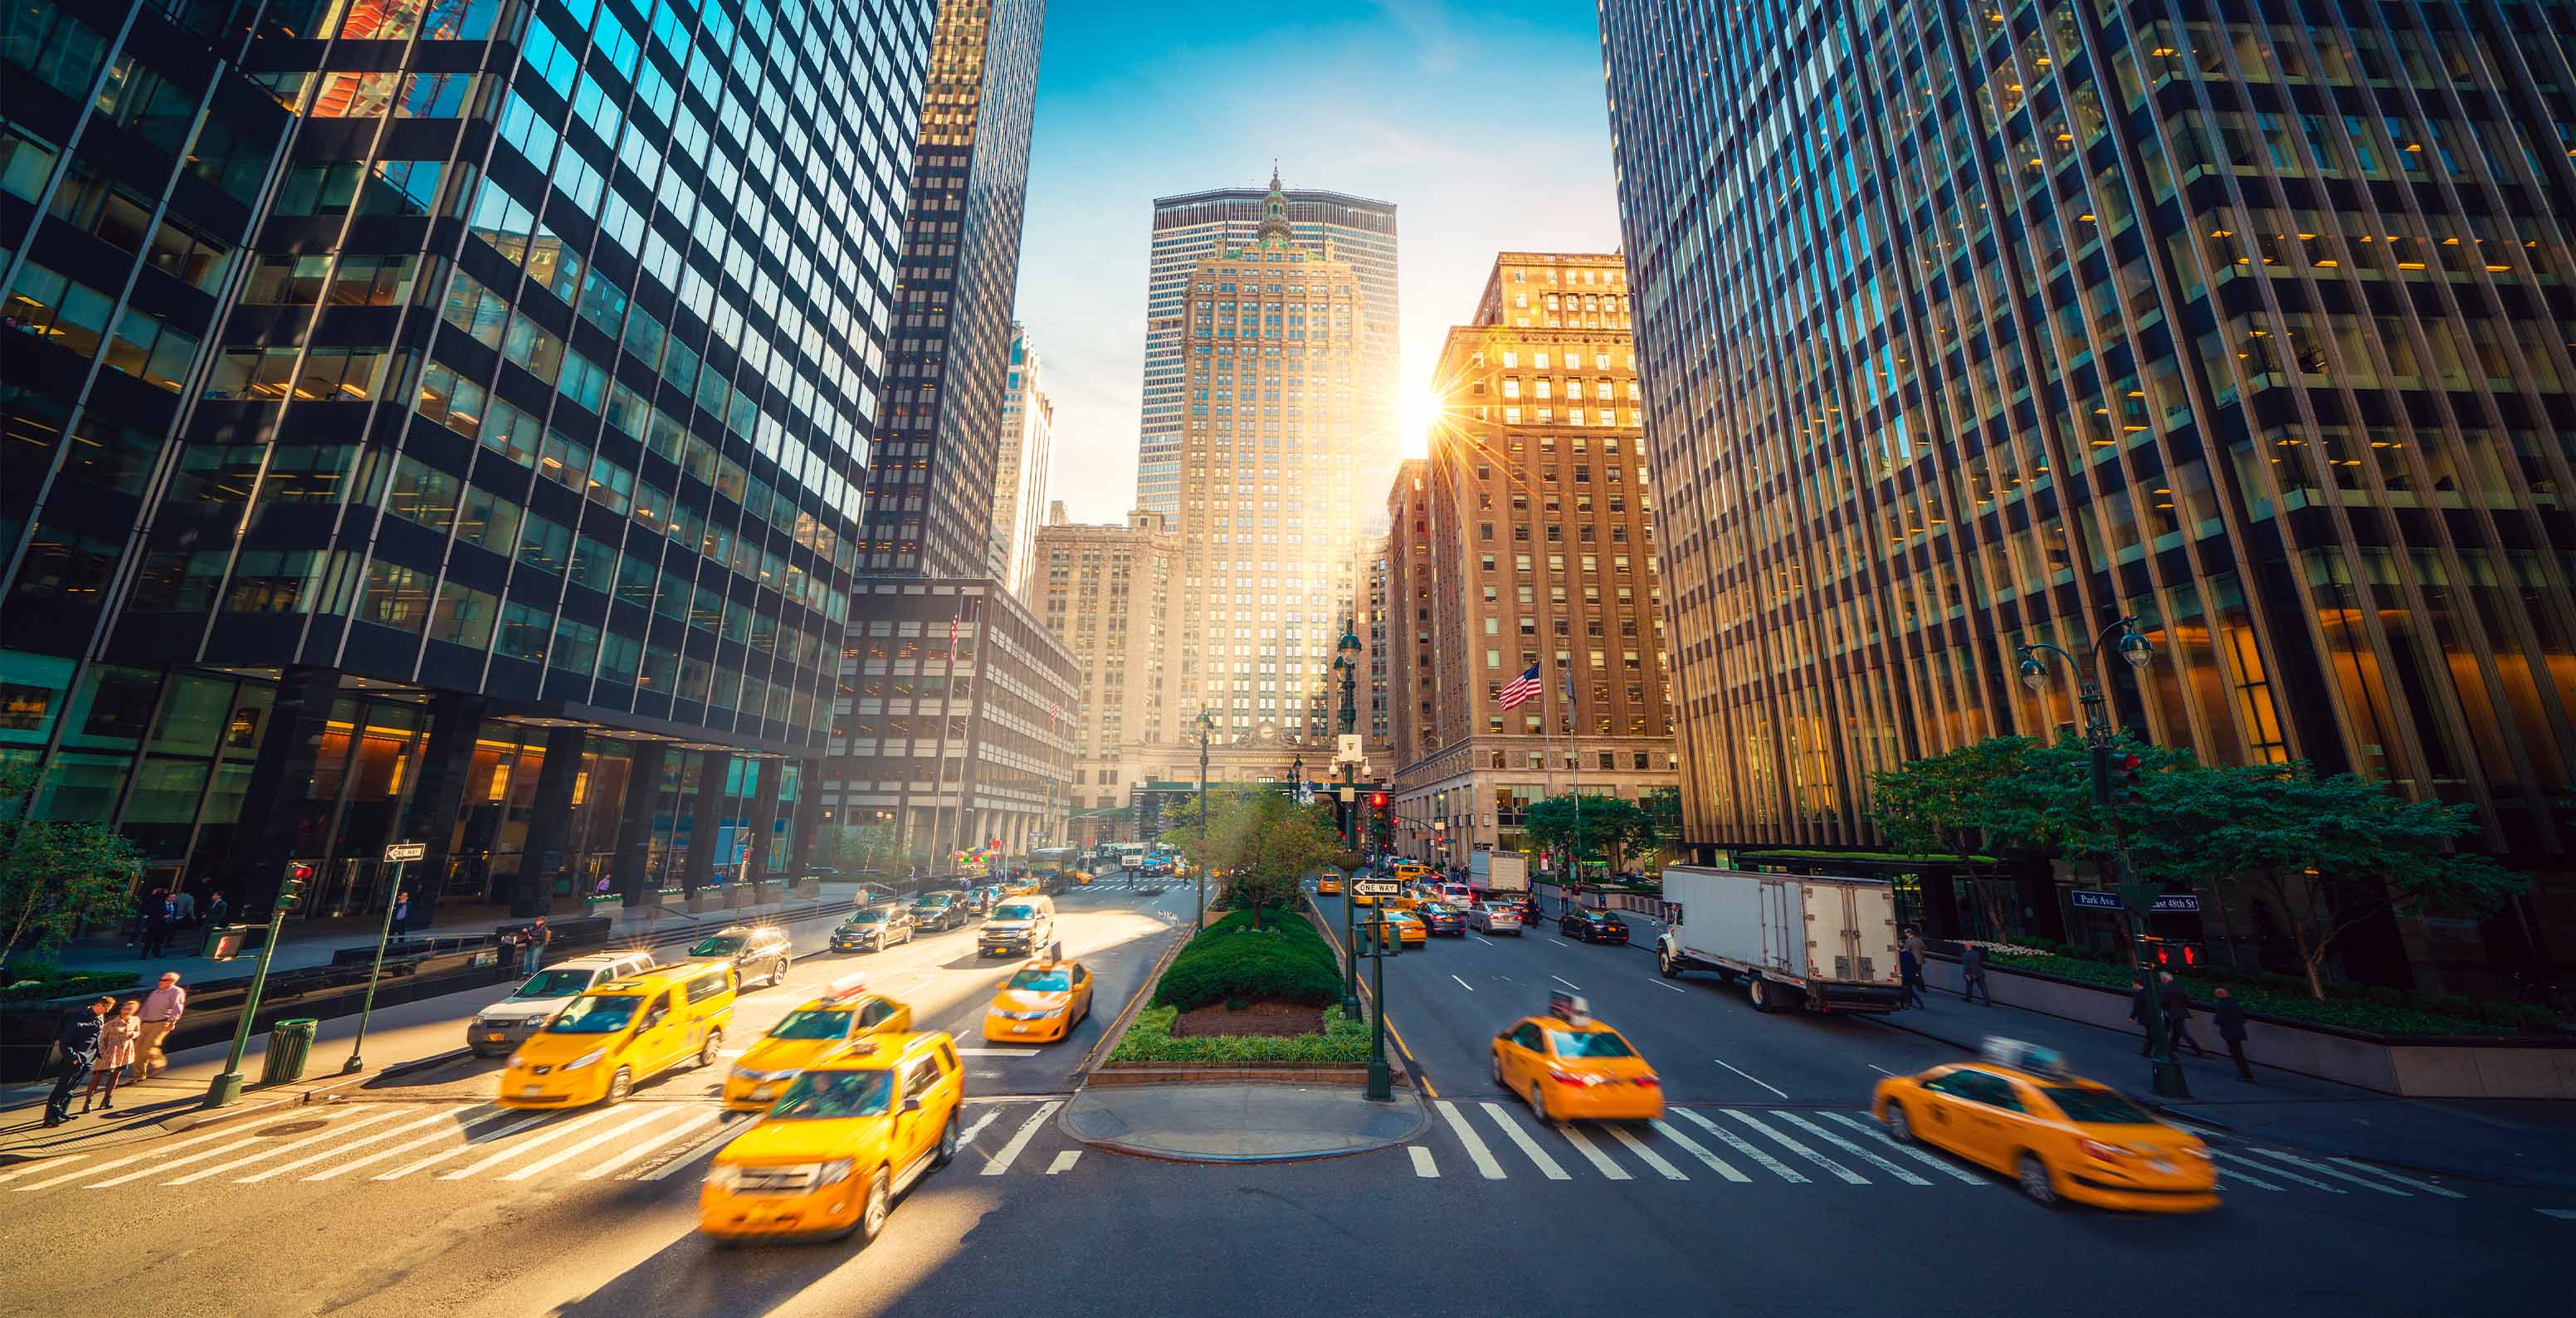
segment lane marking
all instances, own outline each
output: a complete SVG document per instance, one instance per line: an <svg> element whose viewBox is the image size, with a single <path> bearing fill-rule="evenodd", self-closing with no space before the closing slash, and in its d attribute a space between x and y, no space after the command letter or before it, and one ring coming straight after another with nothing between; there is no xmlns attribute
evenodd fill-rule
<svg viewBox="0 0 2576 1318"><path fill-rule="evenodd" d="M330 1180L370 1164L438 1141L508 1115L508 1110L495 1108L483 1115L462 1123L453 1130L438 1130L417 1138L405 1141L302 1178L307 1182Z"/></svg>
<svg viewBox="0 0 2576 1318"><path fill-rule="evenodd" d="M416 1119L357 1138L313 1154L236 1178L235 1182L244 1184L261 1182L346 1153L381 1140L390 1139L451 1119L458 1113L433 1111Z"/></svg>
<svg viewBox="0 0 2576 1318"><path fill-rule="evenodd" d="M981 1175L992 1176L1003 1174L1034 1137L1042 1123L1062 1104L1058 1101L1049 1101L1040 1106L981 1170Z"/></svg>
<svg viewBox="0 0 2576 1318"><path fill-rule="evenodd" d="M1880 1126L1848 1113L1828 1111L1822 1115L1872 1137L1883 1145L1969 1185L1990 1184L1983 1178L1962 1170L1928 1150L1897 1141Z"/></svg>
<svg viewBox="0 0 2576 1318"><path fill-rule="evenodd" d="M1486 1145L1471 1127L1452 1102L1440 1099L1435 1104L1466 1150L1472 1162L1485 1179L1504 1179L1505 1173ZM1428 1157L1427 1151L1417 1149L1417 1169Z"/></svg>
<svg viewBox="0 0 2576 1318"><path fill-rule="evenodd" d="M1420 1145L1410 1145L1408 1149L1415 1173L1420 1178L1436 1179L1441 1176L1430 1149Z"/></svg>
<svg viewBox="0 0 2576 1318"><path fill-rule="evenodd" d="M1046 1170L1045 1175L1058 1175L1074 1166L1082 1154L1081 1149L1070 1149L1058 1152Z"/></svg>
<svg viewBox="0 0 2576 1318"><path fill-rule="evenodd" d="M1559 1125L1558 1133L1575 1146L1606 1179L1623 1181L1633 1179L1629 1173L1602 1153L1582 1131L1571 1123Z"/></svg>
<svg viewBox="0 0 2576 1318"><path fill-rule="evenodd" d="M2328 1159L2335 1163L2379 1176L2441 1197L2453 1199L2464 1199L2469 1197L2441 1186L2402 1175L2389 1170L2352 1159L2338 1156Z"/></svg>
<svg viewBox="0 0 2576 1318"><path fill-rule="evenodd" d="M1660 987L1678 993L1686 993L1686 990L1676 985L1667 982L1658 976L1647 976L1648 980Z"/></svg>
<svg viewBox="0 0 2576 1318"><path fill-rule="evenodd" d="M1557 982L1577 991L1581 991L1581 986L1573 983L1558 976L1551 974L1549 977Z"/></svg>
<svg viewBox="0 0 2576 1318"><path fill-rule="evenodd" d="M1453 972L1451 978L1469 992L1474 992L1473 987Z"/></svg>
<svg viewBox="0 0 2576 1318"><path fill-rule="evenodd" d="M1469 936L1478 942L1490 946L1496 946L1496 944L1480 935L1469 934Z"/></svg>
<svg viewBox="0 0 2576 1318"><path fill-rule="evenodd" d="M1539 1145L1519 1125L1498 1103L1484 1102L1481 1106L1521 1151L1550 1180L1571 1180L1570 1175Z"/></svg>
<svg viewBox="0 0 2576 1318"><path fill-rule="evenodd" d="M707 1110L688 1117L670 1129L637 1143L580 1173L575 1180L601 1179L667 1143L700 1126L720 1118L722 1110Z"/></svg>
<svg viewBox="0 0 2576 1318"><path fill-rule="evenodd" d="M2253 1151L2278 1161L2395 1197L2413 1197L2409 1191L2358 1176L2281 1151L2266 1149L2257 1149Z"/></svg>
<svg viewBox="0 0 2576 1318"><path fill-rule="evenodd" d="M2205 1138L2214 1138L2221 1137L2221 1132L2164 1114L2161 1119L2170 1124Z"/></svg>
<svg viewBox="0 0 2576 1318"><path fill-rule="evenodd" d="M2249 1167L2269 1176L2274 1176L2324 1192L2341 1195L2347 1193L2341 1188L2247 1158L2229 1151L2212 1148L2210 1152L2216 1157L2244 1167Z"/></svg>
<svg viewBox="0 0 2576 1318"><path fill-rule="evenodd" d="M220 1156L259 1143L258 1137L235 1138L234 1140L183 1158L169 1160L160 1164L104 1181L96 1182L84 1187L88 1189L101 1189L140 1179L181 1166Z"/></svg>
<svg viewBox="0 0 2576 1318"><path fill-rule="evenodd" d="M552 1127L515 1144L507 1144L483 1158L462 1168L440 1174L439 1179L451 1181L466 1179L500 1164L553 1143L606 1117L613 1109L601 1108L574 1118L556 1123Z"/></svg>
<svg viewBox="0 0 2576 1318"><path fill-rule="evenodd" d="M1649 1123L1659 1134L1683 1148L1693 1156L1728 1180L1739 1183L1749 1183L1751 1178L1664 1121L1657 1119Z"/></svg>
<svg viewBox="0 0 2576 1318"><path fill-rule="evenodd" d="M13 1169L0 1172L0 1183L46 1168L58 1168L88 1156L84 1153L75 1153L56 1157L33 1159Z"/></svg>
<svg viewBox="0 0 2576 1318"><path fill-rule="evenodd" d="M1793 1137L1775 1130L1750 1114L1737 1109L1727 1109L1725 1113L1832 1173L1847 1183L1858 1185L1870 1183L1865 1178L1798 1141Z"/></svg>
<svg viewBox="0 0 2576 1318"><path fill-rule="evenodd" d="M1879 1072L1880 1074L1889 1076L1892 1078L1898 1077L1898 1073L1888 1071L1884 1068L1879 1067L1874 1064L1866 1064L1868 1068Z"/></svg>
<svg viewBox="0 0 2576 1318"><path fill-rule="evenodd" d="M971 1143L978 1135L998 1117L1000 1110L998 1106L988 1110L974 1122L961 1132L959 1142L961 1147Z"/></svg>
<svg viewBox="0 0 2576 1318"><path fill-rule="evenodd" d="M1787 1181L1800 1184L1809 1183L1806 1176L1780 1162L1771 1155L1692 1109L1678 1108L1674 1110L1681 1116L1699 1126L1753 1161Z"/></svg>
<svg viewBox="0 0 2576 1318"><path fill-rule="evenodd" d="M1035 1048L969 1048L961 1047L953 1050L962 1056L1018 1057L1039 1055L1040 1050Z"/></svg>
<svg viewBox="0 0 2576 1318"><path fill-rule="evenodd" d="M2536 1211L2544 1215L2563 1220L2576 1220L2576 1209L2554 1208L2537 1208Z"/></svg>
<svg viewBox="0 0 2576 1318"><path fill-rule="evenodd" d="M726 1146L730 1141L720 1138L702 1140L681 1155L653 1169L630 1178L644 1183L666 1179Z"/></svg>
<svg viewBox="0 0 2576 1318"><path fill-rule="evenodd" d="M499 1178L504 1181L523 1181L528 1180L589 1150L659 1119L662 1114L648 1111L636 1115L632 1120L586 1138L533 1163Z"/></svg>
<svg viewBox="0 0 2576 1318"><path fill-rule="evenodd" d="M1886 1159L1847 1139L1794 1113L1774 1109L1771 1115L1791 1124L1828 1143L1911 1185L1927 1186L1931 1183L1899 1165Z"/></svg>
<svg viewBox="0 0 2576 1318"><path fill-rule="evenodd" d="M1676 1166L1639 1140L1629 1129L1621 1125L1614 1125L1609 1128L1612 1134L1634 1154L1666 1179L1676 1181L1687 1181L1689 1177Z"/></svg>
<svg viewBox="0 0 2576 1318"><path fill-rule="evenodd" d="M2232 1169L2227 1169L2216 1174L2212 1188L2235 1185L2241 1183L2269 1192L2283 1192L2283 1187L2264 1181L2257 1177Z"/></svg>
<svg viewBox="0 0 2576 1318"><path fill-rule="evenodd" d="M1787 1096L1785 1092L1721 1059L1712 1058L1715 1063L1771 1092L1785 1100Z"/></svg>
<svg viewBox="0 0 2576 1318"><path fill-rule="evenodd" d="M531 1128L547 1120L551 1113L535 1112L522 1119L471 1138L456 1147L441 1151L390 1172L380 1174L372 1179L380 1181L396 1180L438 1164L463 1153L476 1146L507 1137L515 1132Z"/></svg>

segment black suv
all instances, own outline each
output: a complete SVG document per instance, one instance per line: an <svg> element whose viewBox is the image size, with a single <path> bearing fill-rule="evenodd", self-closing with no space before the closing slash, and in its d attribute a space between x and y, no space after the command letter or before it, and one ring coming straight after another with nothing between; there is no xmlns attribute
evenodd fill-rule
<svg viewBox="0 0 2576 1318"><path fill-rule="evenodd" d="M945 890L920 894L911 905L911 915L919 926L933 932L942 932L962 926L973 917L962 891Z"/></svg>
<svg viewBox="0 0 2576 1318"><path fill-rule="evenodd" d="M756 977L770 987L782 982L794 954L787 933L776 925L730 926L702 940L690 949L688 959L730 961L735 965L740 982L747 988Z"/></svg>
<svg viewBox="0 0 2576 1318"><path fill-rule="evenodd" d="M1604 942L1624 944L1629 941L1629 931L1624 922L1608 911L1579 909L1562 916L1559 921L1560 934L1575 937L1586 942Z"/></svg>
<svg viewBox="0 0 2576 1318"><path fill-rule="evenodd" d="M880 951L897 943L911 941L917 927L911 912L905 907L877 906L856 911L832 932L830 946L833 951Z"/></svg>

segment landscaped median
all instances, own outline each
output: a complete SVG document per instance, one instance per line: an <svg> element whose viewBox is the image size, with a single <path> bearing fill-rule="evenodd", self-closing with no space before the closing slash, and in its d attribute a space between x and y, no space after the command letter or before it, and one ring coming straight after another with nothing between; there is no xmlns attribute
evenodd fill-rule
<svg viewBox="0 0 2576 1318"><path fill-rule="evenodd" d="M1303 1081L1352 1079L1366 1063L1370 1035L1364 1021L1344 1019L1339 1009L1340 971L1331 947L1311 924L1293 911L1273 907L1260 913L1239 910L1216 921L1178 950L1153 987L1151 998L1093 1074L1094 1083L1190 1080L1278 1079Z"/></svg>

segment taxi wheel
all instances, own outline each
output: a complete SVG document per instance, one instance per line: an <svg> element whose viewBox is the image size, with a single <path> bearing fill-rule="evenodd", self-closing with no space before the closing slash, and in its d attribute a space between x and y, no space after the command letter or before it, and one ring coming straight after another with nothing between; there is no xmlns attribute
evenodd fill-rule
<svg viewBox="0 0 2576 1318"><path fill-rule="evenodd" d="M1901 1104L1891 1101L1888 1105L1884 1123L1890 1138L1899 1143L1914 1143L1919 1139L1911 1125L1908 1113Z"/></svg>
<svg viewBox="0 0 2576 1318"><path fill-rule="evenodd" d="M1497 1087L1505 1087L1504 1077L1499 1054L1489 1054L1489 1067L1491 1078Z"/></svg>
<svg viewBox="0 0 2576 1318"><path fill-rule="evenodd" d="M871 1243L880 1235L890 1211L891 1201L890 1183L887 1171L880 1169L872 1175L866 1198L854 1227L862 1244Z"/></svg>
<svg viewBox="0 0 2576 1318"><path fill-rule="evenodd" d="M697 1054L696 1065L702 1068L712 1064L716 1061L722 1042L722 1031L718 1029L710 1029Z"/></svg>
<svg viewBox="0 0 2576 1318"><path fill-rule="evenodd" d="M621 1066L612 1074L604 1099L605 1104L612 1106L623 1102L631 1093L633 1085L632 1073L628 1068Z"/></svg>
<svg viewBox="0 0 2576 1318"><path fill-rule="evenodd" d="M933 1167L945 1167L953 1161L958 1148L958 1132L956 1115L952 1112L943 1127L933 1162Z"/></svg>
<svg viewBox="0 0 2576 1318"><path fill-rule="evenodd" d="M2017 1161L2018 1181L2025 1194L2033 1201L2043 1206L2055 1206L2060 1199L2046 1164L2034 1154L2024 1152Z"/></svg>
<svg viewBox="0 0 2576 1318"><path fill-rule="evenodd" d="M1538 1081L1532 1080L1528 1096L1528 1102L1534 1116L1545 1123L1556 1120L1548 1110L1542 1087Z"/></svg>

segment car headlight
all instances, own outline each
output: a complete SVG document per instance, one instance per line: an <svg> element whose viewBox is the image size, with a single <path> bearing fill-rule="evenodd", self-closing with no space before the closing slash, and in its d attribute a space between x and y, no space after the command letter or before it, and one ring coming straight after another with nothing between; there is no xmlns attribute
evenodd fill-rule
<svg viewBox="0 0 2576 1318"><path fill-rule="evenodd" d="M564 1064L560 1069L566 1071L583 1068L601 1061L607 1054L607 1049L603 1047L594 1050L569 1063Z"/></svg>
<svg viewBox="0 0 2576 1318"><path fill-rule="evenodd" d="M817 1187L831 1185L849 1179L853 1171L853 1160L845 1158L821 1163L814 1168L813 1184Z"/></svg>
<svg viewBox="0 0 2576 1318"><path fill-rule="evenodd" d="M1065 1014L1065 1008L1059 1007L1032 1014L1035 1018L1044 1019L1059 1017Z"/></svg>
<svg viewBox="0 0 2576 1318"><path fill-rule="evenodd" d="M755 1083L768 1082L793 1078L798 1073L793 1070L768 1071L739 1067L735 1067L732 1073L734 1078Z"/></svg>

